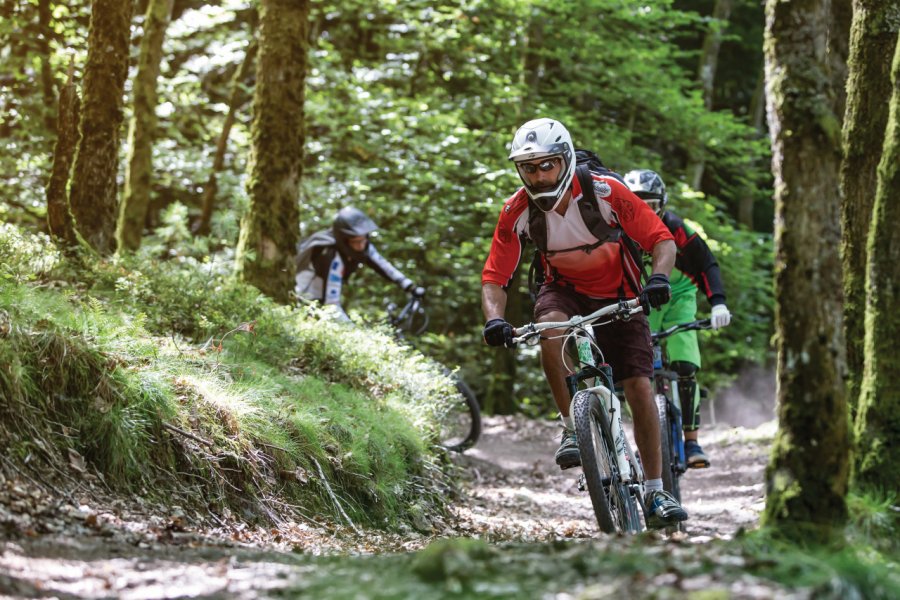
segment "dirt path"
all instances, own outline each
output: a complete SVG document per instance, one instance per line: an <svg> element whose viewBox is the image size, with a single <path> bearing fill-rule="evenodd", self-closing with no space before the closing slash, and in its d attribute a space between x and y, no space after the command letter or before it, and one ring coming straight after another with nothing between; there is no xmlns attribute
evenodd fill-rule
<svg viewBox="0 0 900 600"><path fill-rule="evenodd" d="M469 474L468 484L469 502L458 509L462 529L494 539L536 540L579 537L595 537L599 535L588 495L576 489L580 468L561 472L552 460L558 444L558 426L553 422L535 421L517 417L493 417L486 419L483 436L476 447L466 452L458 462ZM774 421L753 429L739 428L723 425L704 428L701 441L712 462L711 469L691 470L681 480L683 503L691 517L686 526L687 539L695 542L730 538L741 528L753 528L763 507L763 475L769 447L774 431Z"/></svg>
<svg viewBox="0 0 900 600"><path fill-rule="evenodd" d="M455 519L438 525L432 534L368 532L361 536L347 529L291 523L277 530L253 529L236 522L217 528L182 515L118 500L99 504L87 498L63 501L29 487L25 481L0 480L0 598L171 598L178 597L249 598L281 596L312 590L332 595L335 577L369 577L366 573L409 559L400 553L366 559L347 556L416 551L439 537L473 536L492 541L538 541L589 538L605 545L613 539L598 532L587 493L576 490L577 469L561 473L553 462L559 428L553 423L516 417L486 418L483 436L477 447L454 459L465 479L466 497L454 508ZM714 466L710 469L688 472L682 483L684 503L691 516L684 539L696 543L733 536L741 527L754 527L763 504L763 470L774 427L771 423L752 429L719 426L706 429L702 440ZM399 585L418 585L405 567L390 581ZM335 597L400 597L352 591ZM416 592L402 592L401 597L422 597ZM733 597L767 597L739 594Z"/></svg>

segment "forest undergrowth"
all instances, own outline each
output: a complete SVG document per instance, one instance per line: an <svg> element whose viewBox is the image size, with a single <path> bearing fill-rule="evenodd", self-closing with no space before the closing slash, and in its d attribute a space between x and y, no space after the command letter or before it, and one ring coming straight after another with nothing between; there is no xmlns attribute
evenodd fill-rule
<svg viewBox="0 0 900 600"><path fill-rule="evenodd" d="M308 308L277 305L234 279L225 263L173 255L161 261L147 255L104 262L88 256L59 256L50 240L5 225L0 230L0 444L4 449L0 468L9 476L24 475L50 489L77 490L87 477L106 489L164 503L195 506L214 517L237 513L245 521L276 525L286 520L330 521L347 526L390 528L440 517L453 490L448 464L434 438L441 412L455 389L432 361L394 342L388 331L342 324L323 313Z"/></svg>

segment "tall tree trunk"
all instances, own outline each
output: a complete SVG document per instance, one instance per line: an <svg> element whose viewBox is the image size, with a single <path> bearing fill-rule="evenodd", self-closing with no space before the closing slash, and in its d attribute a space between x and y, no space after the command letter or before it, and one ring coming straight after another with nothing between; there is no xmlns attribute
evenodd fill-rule
<svg viewBox="0 0 900 600"><path fill-rule="evenodd" d="M235 119L236 112L245 101L245 95L243 91L243 84L250 72L256 56L258 45L253 39L248 46L243 62L236 71L231 81L231 88L228 107L228 111L219 136L211 170L203 195L201 216L193 228L196 235L208 235L216 196L218 190L217 176L224 166L224 159L228 138Z"/></svg>
<svg viewBox="0 0 900 600"><path fill-rule="evenodd" d="M732 10L733 0L716 0L713 11L712 18L713 22L705 36L698 68L697 77L700 83L704 104L707 110L712 110L714 95L715 78L719 53L725 29ZM692 189L700 190L705 169L705 159L700 155L692 160L692 164L688 166L687 172L690 178Z"/></svg>
<svg viewBox="0 0 900 600"><path fill-rule="evenodd" d="M152 181L152 151L156 132L157 80L159 76L163 44L173 5L173 0L150 0L145 15L137 71L133 82L134 108L129 127L128 140L128 155L123 198L120 209L116 235L119 249L123 251L134 251L140 247L149 204Z"/></svg>
<svg viewBox="0 0 900 600"><path fill-rule="evenodd" d="M504 349L493 352L493 359L490 380L482 403L486 414L514 414L520 410L515 393L515 385L518 362L515 353ZM523 102L519 104L520 115L528 115L531 109L528 100L532 95L536 97L541 85L541 74L543 70L543 58L539 50L544 46L544 22L537 18L531 19L522 44L521 69L519 76L519 83L525 91ZM520 324L528 320L525 315L523 298L520 291L521 271L529 266L526 259L530 253L526 252L521 265L513 277L507 290L508 296L505 316L511 323ZM529 116L521 121L530 120Z"/></svg>
<svg viewBox="0 0 900 600"><path fill-rule="evenodd" d="M493 349L493 366L489 383L482 403L485 414L514 414L519 412L519 406L515 394L515 386L517 367L517 353L504 348ZM521 273L523 269L527 269L528 264L522 264L513 276L509 284L505 318L516 327L529 319L525 317L522 294L520 288Z"/></svg>
<svg viewBox="0 0 900 600"><path fill-rule="evenodd" d="M839 246L840 234L838 176L840 157L840 118L833 111L834 84L828 70L829 0L767 0L765 45L768 110L775 181L776 219L776 273L777 391L780 427L767 471L767 499L763 522L796 539L828 539L845 520L849 441L847 414L843 382L844 364Z"/></svg>
<svg viewBox="0 0 900 600"><path fill-rule="evenodd" d="M848 370L848 399L852 415L857 404L863 370L866 258L866 248L877 182L877 168L881 154L888 114L887 99L890 93L890 62L897 39L897 23L888 17L900 11L900 0L855 0L852 23L846 109L843 132L844 159L841 168L841 185L844 195L842 206L842 267L844 282L844 312Z"/></svg>
<svg viewBox="0 0 900 600"><path fill-rule="evenodd" d="M41 79L43 95L45 125L49 131L54 131L56 120L54 113L56 101L51 62L50 38L52 33L51 26L51 6L50 0L40 0L38 6L40 38L38 43L41 54Z"/></svg>
<svg viewBox="0 0 900 600"><path fill-rule="evenodd" d="M896 341L900 338L900 315L896 312L900 301L900 233L896 224L900 221L900 37L895 35L895 50L892 69L893 89L881 160L878 167L877 186L872 223L867 246L869 258L866 285L864 372L856 429L859 457L854 466L854 482L868 488L883 490L896 490L900 479L900 371L900 352Z"/></svg>
<svg viewBox="0 0 900 600"><path fill-rule="evenodd" d="M70 62L67 81L60 93L56 128L57 133L50 178L47 188L47 217L49 233L62 245L69 248L77 245L78 241L74 226L74 221L69 209L67 189L73 158L79 140L78 133L78 125L80 109L80 101L74 81L74 63Z"/></svg>
<svg viewBox="0 0 900 600"><path fill-rule="evenodd" d="M242 221L236 259L238 275L265 293L281 301L288 301L294 277L294 256L299 234L298 193L302 174L304 97L308 42L309 0L262 0L260 11L260 45L254 101L254 119L251 127L252 145L247 186L251 206Z"/></svg>
<svg viewBox="0 0 900 600"><path fill-rule="evenodd" d="M82 113L80 127L81 140L76 155L70 193L70 206L78 230L88 244L104 256L115 251L115 234L117 210L117 186L116 181L120 135L119 131L123 118L123 96L128 64L128 49L132 11L132 0L95 0L92 5L87 60L84 73Z"/></svg>
<svg viewBox="0 0 900 600"><path fill-rule="evenodd" d="M748 111L751 119L751 125L754 129L760 138L764 135L765 104L765 74L763 69L761 69ZM746 188L742 190L739 200L738 211L738 222L752 230L754 227L754 199L753 190Z"/></svg>

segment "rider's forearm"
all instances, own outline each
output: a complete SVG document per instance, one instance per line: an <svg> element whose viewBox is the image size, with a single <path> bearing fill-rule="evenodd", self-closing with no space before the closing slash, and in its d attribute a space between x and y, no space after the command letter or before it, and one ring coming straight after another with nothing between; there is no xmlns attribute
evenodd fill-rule
<svg viewBox="0 0 900 600"><path fill-rule="evenodd" d="M669 277L674 266L677 251L675 242L671 240L658 242L653 248L652 253L652 274L661 273Z"/></svg>
<svg viewBox="0 0 900 600"><path fill-rule="evenodd" d="M507 301L507 292L501 287L495 284L487 283L482 286L482 305L485 321L498 318L503 318L505 314L505 309Z"/></svg>

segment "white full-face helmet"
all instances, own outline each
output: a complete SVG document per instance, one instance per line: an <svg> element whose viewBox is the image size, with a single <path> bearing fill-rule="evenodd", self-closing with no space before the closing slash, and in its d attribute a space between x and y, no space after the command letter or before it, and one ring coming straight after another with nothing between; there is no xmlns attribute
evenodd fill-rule
<svg viewBox="0 0 900 600"><path fill-rule="evenodd" d="M568 189L575 174L575 165L574 148L570 134L561 122L548 118L541 118L527 122L518 129L512 142L509 159L517 164L517 170L529 197L542 211L549 212L556 208ZM559 157L563 164L556 182L541 186L532 186L522 175L517 163L532 161L537 159Z"/></svg>

